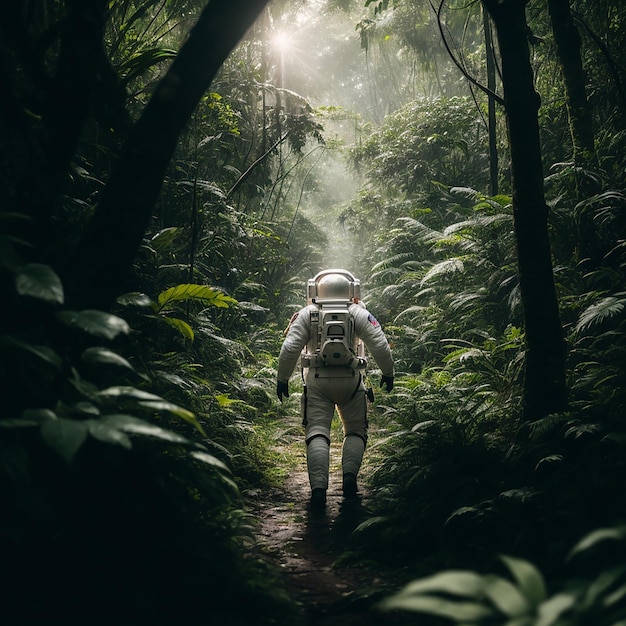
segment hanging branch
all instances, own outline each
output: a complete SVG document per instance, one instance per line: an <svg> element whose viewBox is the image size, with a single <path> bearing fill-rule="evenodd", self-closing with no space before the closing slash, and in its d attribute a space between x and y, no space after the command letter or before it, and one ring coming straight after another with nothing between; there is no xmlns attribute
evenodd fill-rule
<svg viewBox="0 0 626 626"><path fill-rule="evenodd" d="M250 165L234 184L225 196L225 201L226 203L229 199L239 188L251 174L254 169L268 157L271 152L286 140L290 133L289 129L285 134L280 137L274 144Z"/></svg>
<svg viewBox="0 0 626 626"><path fill-rule="evenodd" d="M492 98L499 104L504 105L504 99L492 90L487 87L471 76L462 63L457 59L452 50L447 39L443 22L441 16L445 0L441 0L441 1L437 10L433 4L433 0L429 0L430 5L437 18L437 22L442 41L451 59L464 76L470 83L478 88L491 98Z"/></svg>

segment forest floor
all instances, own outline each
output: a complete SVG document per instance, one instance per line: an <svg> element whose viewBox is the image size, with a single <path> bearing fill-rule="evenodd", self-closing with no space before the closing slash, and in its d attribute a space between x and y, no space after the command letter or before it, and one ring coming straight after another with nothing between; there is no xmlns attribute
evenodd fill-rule
<svg viewBox="0 0 626 626"><path fill-rule="evenodd" d="M254 508L259 523L258 540L264 553L282 575L286 592L301 608L303 623L307 626L374 626L415 624L417 616L377 611L375 605L380 599L400 589L406 581L406 573L401 570L382 570L380 565L368 561L351 549L351 535L356 527L371 516L367 508L369 495L363 482L359 480L359 498L344 500L341 488L341 441L333 441L331 448L331 463L330 480L325 511L310 511L309 506L310 493L302 433L285 436L275 444L278 455L285 459L287 473L282 485L258 496ZM334 432L333 439L342 437Z"/></svg>

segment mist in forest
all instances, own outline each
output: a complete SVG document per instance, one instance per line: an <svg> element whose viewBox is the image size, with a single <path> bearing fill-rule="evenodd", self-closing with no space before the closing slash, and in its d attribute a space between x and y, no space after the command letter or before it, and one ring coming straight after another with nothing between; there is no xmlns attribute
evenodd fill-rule
<svg viewBox="0 0 626 626"><path fill-rule="evenodd" d="M329 242L323 256L326 266L340 267L357 272L356 243L351 236L349 225L339 219L345 205L355 198L362 183L356 171L347 164L346 150L359 141L364 124L379 124L385 113L398 106L399 100L392 90L379 90L376 79L371 72L371 58L362 47L356 27L363 9L357 4L351 11L335 10L329 13L320 2L288 4L281 16L275 16L272 25L271 47L276 73L275 81L285 89L304 97L313 108L326 112L322 120L327 147L322 148L322 154L312 154L303 161L303 167L307 169L316 161L310 175L315 182L303 191L299 210L325 233ZM399 72L402 66L395 60Z"/></svg>
<svg viewBox="0 0 626 626"><path fill-rule="evenodd" d="M332 3L317 2L291 3L282 6L270 5L270 49L275 83L303 98L320 113L326 145L320 152L316 146L310 146L311 154L302 161L302 169L307 172L301 196L297 201L297 209L327 234L328 243L324 256L326 266L345 267L359 273L369 273L370 267L358 267L359 243L351 229L350 220L342 216L348 204L357 199L365 182L350 163L349 150L364 141L373 128L379 127L386 117L410 101L440 93L441 85L435 74L420 71L415 54L402 38L391 18L403 20L401 9L374 20L372 10L361 3L344 4L343 8L332 8ZM422 22L418 30L430 59L438 57L441 66L449 62L429 10L415 9Z"/></svg>

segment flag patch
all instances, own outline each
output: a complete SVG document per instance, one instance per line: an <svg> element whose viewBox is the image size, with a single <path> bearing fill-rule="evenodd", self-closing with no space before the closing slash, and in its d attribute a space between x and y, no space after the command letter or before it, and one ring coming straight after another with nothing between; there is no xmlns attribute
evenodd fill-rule
<svg viewBox="0 0 626 626"><path fill-rule="evenodd" d="M379 326L379 323L375 317L370 313L368 316L368 321L375 327Z"/></svg>

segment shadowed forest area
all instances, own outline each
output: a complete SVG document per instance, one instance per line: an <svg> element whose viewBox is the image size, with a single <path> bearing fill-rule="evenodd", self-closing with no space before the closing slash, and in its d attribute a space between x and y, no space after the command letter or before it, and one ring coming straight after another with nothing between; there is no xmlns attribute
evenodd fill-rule
<svg viewBox="0 0 626 626"><path fill-rule="evenodd" d="M3 0L0 4L0 354L0 625L5 626L301 625L618 626L626 625L626 8L620 0L268 0ZM371 367L370 435L356 503L343 501L332 464L328 509L318 518L310 514L300 410L301 381L296 371L284 403L276 398L278 354L290 316L306 303L306 280L328 267L343 267L361 279L363 298L390 340L396 368L393 393L379 392L380 372ZM333 465L342 433L333 425Z"/></svg>

